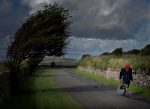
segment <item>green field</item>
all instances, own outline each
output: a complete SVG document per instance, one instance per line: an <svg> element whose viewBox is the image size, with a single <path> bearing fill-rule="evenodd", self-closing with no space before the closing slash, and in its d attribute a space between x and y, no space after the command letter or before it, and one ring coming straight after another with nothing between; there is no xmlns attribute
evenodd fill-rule
<svg viewBox="0 0 150 109"><path fill-rule="evenodd" d="M116 80L113 80L107 79L98 75L89 73L87 72L80 71L79 69L75 69L74 72L76 74L87 78L91 80L93 80L99 83L104 83L104 84L112 86L116 88L117 90L118 85L119 87L120 82ZM148 88L136 86L135 84L131 83L130 87L129 88L129 92L143 96L145 99L150 99L150 89Z"/></svg>
<svg viewBox="0 0 150 109"><path fill-rule="evenodd" d="M51 78L52 70L47 68L39 68L34 74L33 76L27 77L24 81L20 92L21 92L20 94L14 97L9 101L9 105L7 105L7 108L10 109L82 109L82 106L75 101L68 93L62 90L56 82L56 81Z"/></svg>

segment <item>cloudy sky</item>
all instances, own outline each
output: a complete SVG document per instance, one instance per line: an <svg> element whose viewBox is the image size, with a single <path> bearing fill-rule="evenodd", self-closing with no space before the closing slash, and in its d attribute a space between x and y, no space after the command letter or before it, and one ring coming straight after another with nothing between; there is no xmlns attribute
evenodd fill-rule
<svg viewBox="0 0 150 109"><path fill-rule="evenodd" d="M42 8L43 5L49 3L53 4L55 2L62 4L68 9L72 17L73 24L71 26L71 31L70 44L68 48L68 52L67 57L79 58L81 55L89 53L95 55L101 54L102 52L115 50L115 48L122 47L125 51L130 50L134 48L143 48L146 44L150 44L150 0L0 0L0 57L4 56L7 47L11 39L11 38L19 27L25 20L28 17L33 13Z"/></svg>

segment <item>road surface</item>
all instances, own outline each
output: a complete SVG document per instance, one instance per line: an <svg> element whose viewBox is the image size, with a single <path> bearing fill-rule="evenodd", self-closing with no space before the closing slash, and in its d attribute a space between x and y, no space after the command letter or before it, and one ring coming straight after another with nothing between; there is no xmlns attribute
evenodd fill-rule
<svg viewBox="0 0 150 109"><path fill-rule="evenodd" d="M142 101L134 99L129 98L131 97L117 96L116 91L116 89L110 86L105 85L103 84L99 84L95 82L71 73L72 71L72 69L66 68L62 69L57 69L52 73L52 77L60 84L61 88L61 89L66 91L78 102L86 109L150 109L150 104L147 102Z"/></svg>

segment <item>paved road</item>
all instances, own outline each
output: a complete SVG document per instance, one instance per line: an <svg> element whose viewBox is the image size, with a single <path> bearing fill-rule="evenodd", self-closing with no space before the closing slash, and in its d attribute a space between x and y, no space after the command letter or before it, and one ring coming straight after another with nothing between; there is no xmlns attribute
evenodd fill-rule
<svg viewBox="0 0 150 109"><path fill-rule="evenodd" d="M58 82L62 88L62 89L67 91L81 104L86 108L84 109L150 109L150 104L149 104L145 102L129 98L130 97L118 96L116 94L116 89L112 87L104 85L105 84L98 84L94 82L79 76L71 73L72 72L71 69L58 69L57 71L56 69L52 76Z"/></svg>

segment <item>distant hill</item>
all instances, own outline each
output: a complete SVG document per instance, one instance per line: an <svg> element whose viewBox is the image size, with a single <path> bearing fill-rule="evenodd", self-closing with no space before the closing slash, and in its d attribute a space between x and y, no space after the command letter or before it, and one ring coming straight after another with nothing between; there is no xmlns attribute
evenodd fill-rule
<svg viewBox="0 0 150 109"><path fill-rule="evenodd" d="M41 63L39 64L42 65L50 65L51 63L52 62L56 62L54 63L58 66L71 66L69 67L74 66L76 66L79 60L75 59L68 58L58 57L45 57Z"/></svg>

